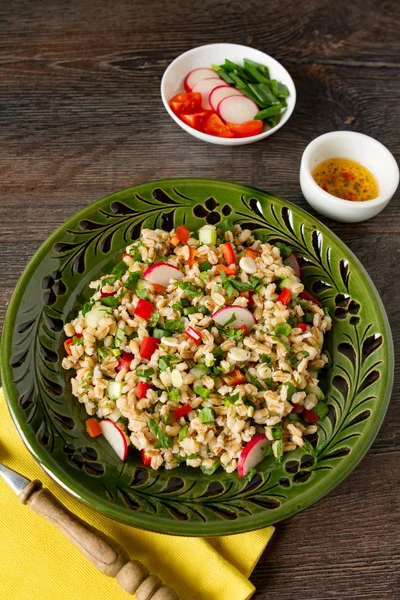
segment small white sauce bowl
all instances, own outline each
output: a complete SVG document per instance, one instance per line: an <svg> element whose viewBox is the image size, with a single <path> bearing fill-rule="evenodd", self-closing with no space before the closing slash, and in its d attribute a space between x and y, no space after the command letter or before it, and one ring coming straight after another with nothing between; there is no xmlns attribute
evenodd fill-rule
<svg viewBox="0 0 400 600"><path fill-rule="evenodd" d="M393 156L385 146L373 138L363 134L349 131L337 131L322 135L312 141L303 152L300 169L300 183L302 192L308 203L318 212L332 219L343 222L360 222L374 217L387 205L397 189L399 182L399 168ZM373 200L358 202L351 201L338 198L324 191L313 179L312 172L317 164L329 158L346 158L356 161L366 167L376 178L379 190L379 196Z"/></svg>
<svg viewBox="0 0 400 600"><path fill-rule="evenodd" d="M220 43L196 47L180 55L169 65L164 73L161 83L161 97L166 110L174 121L184 130L193 136L203 141L226 146L235 146L253 143L263 139L273 134L285 124L290 117L294 109L296 101L296 90L292 78L288 72L280 63L270 56L256 49L241 45L226 43ZM270 72L271 78L276 79L288 87L289 95L287 99L287 108L282 114L280 121L276 126L260 134L244 138L223 138L203 133L194 129L179 119L169 107L169 102L176 94L184 92L184 80L188 73L194 69L203 67L210 68L212 64L222 65L226 58L242 66L245 58L255 61L268 67Z"/></svg>

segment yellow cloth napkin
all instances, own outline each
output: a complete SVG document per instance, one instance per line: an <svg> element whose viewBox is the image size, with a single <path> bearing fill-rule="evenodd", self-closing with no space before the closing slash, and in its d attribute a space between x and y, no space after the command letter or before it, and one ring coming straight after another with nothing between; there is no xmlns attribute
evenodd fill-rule
<svg viewBox="0 0 400 600"><path fill-rule="evenodd" d="M0 388L0 462L31 479L39 479L71 511L121 544L133 559L138 558L153 572L177 592L181 600L245 600L251 597L255 590L248 578L275 530L273 526L249 533L205 539L171 536L140 530L118 523L89 508L78 501L53 482L33 459L21 440L10 417L4 398L3 392ZM20 504L15 494L0 479L0 598L10 600L122 600L129 598L118 586L115 580L100 574L58 530L25 506Z"/></svg>

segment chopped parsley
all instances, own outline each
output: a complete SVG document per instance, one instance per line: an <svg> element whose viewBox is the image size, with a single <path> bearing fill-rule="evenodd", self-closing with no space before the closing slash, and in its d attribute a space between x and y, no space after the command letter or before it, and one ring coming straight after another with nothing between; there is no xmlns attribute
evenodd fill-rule
<svg viewBox="0 0 400 600"><path fill-rule="evenodd" d="M103 305L110 307L115 307L119 305L120 303L119 299L117 297L113 296L108 296L106 297L100 299L100 300Z"/></svg>
<svg viewBox="0 0 400 600"><path fill-rule="evenodd" d="M189 282L179 282L178 285L179 288L185 291L185 293L189 296L200 296L202 295L202 291L191 283Z"/></svg>
<svg viewBox="0 0 400 600"><path fill-rule="evenodd" d="M227 407L228 406L231 404L235 404L237 400L238 400L240 396L239 393L237 393L231 396L224 397L224 403Z"/></svg>
<svg viewBox="0 0 400 600"><path fill-rule="evenodd" d="M117 279L121 279L122 275L123 276L127 269L127 266L123 260L122 260L113 268L112 272L116 277Z"/></svg>
<svg viewBox="0 0 400 600"><path fill-rule="evenodd" d="M95 301L93 298L87 302L83 304L82 311L82 315L84 316L89 312L90 312L95 302Z"/></svg>
<svg viewBox="0 0 400 600"><path fill-rule="evenodd" d="M181 333L184 329L184 324L183 324L181 319L177 319L173 320L167 320L163 325L163 329L164 329L171 332L176 332Z"/></svg>
<svg viewBox="0 0 400 600"><path fill-rule="evenodd" d="M150 369L137 369L136 371L136 375L147 380L148 379L154 374L154 369L152 368L148 368Z"/></svg>
<svg viewBox="0 0 400 600"><path fill-rule="evenodd" d="M275 326L274 331L274 333L278 335L279 334L281 334L287 337L290 335L291 329L291 325L288 323L279 323Z"/></svg>
<svg viewBox="0 0 400 600"><path fill-rule="evenodd" d="M264 385L249 372L248 369L244 369L244 371L250 382L252 384L260 391L262 391L266 389Z"/></svg>
<svg viewBox="0 0 400 600"><path fill-rule="evenodd" d="M139 280L141 277L141 272L139 271L134 271L130 273L127 279L124 284L124 287L132 291L135 291Z"/></svg>
<svg viewBox="0 0 400 600"><path fill-rule="evenodd" d="M108 354L107 350L103 347L98 347L97 350L98 355L99 359L102 358L103 360L107 358Z"/></svg>
<svg viewBox="0 0 400 600"><path fill-rule="evenodd" d="M152 433L157 439L162 447L169 448L173 446L173 441L168 435L163 432L157 423L154 419L148 418L147 421L149 428Z"/></svg>
<svg viewBox="0 0 400 600"><path fill-rule="evenodd" d="M234 291L253 291L262 283L260 279L256 276L252 276L250 282L243 282L239 280L233 275L228 277L224 271L220 271L221 280L226 291L228 296L233 295Z"/></svg>
<svg viewBox="0 0 400 600"><path fill-rule="evenodd" d="M278 424L272 427L271 430L274 440L282 440L283 432L282 423L278 423Z"/></svg>
<svg viewBox="0 0 400 600"><path fill-rule="evenodd" d="M207 398L209 398L210 394L210 390L204 387L199 386L195 386L197 387L194 387L194 392L200 396L206 399Z"/></svg>
<svg viewBox="0 0 400 600"><path fill-rule="evenodd" d="M84 337L79 337L73 336L73 344L76 345L80 345L84 344Z"/></svg>
<svg viewBox="0 0 400 600"><path fill-rule="evenodd" d="M172 388L168 393L168 399L177 403L180 397L180 392L179 388Z"/></svg>

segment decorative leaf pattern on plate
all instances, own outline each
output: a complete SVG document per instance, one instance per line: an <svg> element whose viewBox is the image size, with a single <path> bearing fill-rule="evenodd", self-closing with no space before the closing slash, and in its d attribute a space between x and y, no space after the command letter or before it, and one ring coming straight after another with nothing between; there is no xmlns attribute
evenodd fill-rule
<svg viewBox="0 0 400 600"><path fill-rule="evenodd" d="M390 395L393 361L390 330L377 294L355 257L333 234L309 215L281 199L258 190L220 181L193 179L149 182L96 201L72 218L45 243L29 264L14 293L6 319L2 348L2 374L10 409L26 442L46 468L83 500L89 501L86 490L91 489L91 503L108 514L131 524L159 531L188 535L212 535L240 532L274 523L313 503L345 477L365 453L379 428ZM83 407L71 396L70 374L62 370L59 363L63 355L63 325L91 295L87 283L109 270L118 260L125 246L138 236L143 227L172 229L183 222L194 231L206 223L218 224L227 216L235 222L265 235L271 243L282 241L291 246L300 261L305 287L328 307L334 320L334 328L326 338L326 347L334 364L326 370L323 382L330 411L320 424L319 433L311 436L305 446L285 455L280 463L270 458L265 459L250 482L219 470L210 477L185 467L169 471L154 471L142 465L138 453L131 449L127 463L122 464L102 437L91 440L86 433L84 423L87 416Z"/></svg>

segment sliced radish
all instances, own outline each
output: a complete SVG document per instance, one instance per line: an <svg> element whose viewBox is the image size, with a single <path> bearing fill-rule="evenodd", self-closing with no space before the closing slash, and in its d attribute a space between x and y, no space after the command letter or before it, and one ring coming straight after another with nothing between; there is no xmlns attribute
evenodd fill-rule
<svg viewBox="0 0 400 600"><path fill-rule="evenodd" d="M219 104L217 110L219 116L226 122L237 124L243 123L247 121L253 120L259 109L257 105L250 99L244 95L240 96L235 95L224 98Z"/></svg>
<svg viewBox="0 0 400 600"><path fill-rule="evenodd" d="M238 463L238 475L242 477L246 476L248 472L265 458L263 451L267 445L271 443L264 434L259 434L252 438L245 446L240 455Z"/></svg>
<svg viewBox="0 0 400 600"><path fill-rule="evenodd" d="M128 450L128 446L125 434L113 421L109 420L104 420L100 422L101 429L104 436L116 453L121 460L124 461L126 460Z"/></svg>
<svg viewBox="0 0 400 600"><path fill-rule="evenodd" d="M207 78L217 78L221 81L219 77L216 72L211 69L207 68L197 68L188 73L184 81L184 87L186 92L191 92L194 86L200 81Z"/></svg>
<svg viewBox="0 0 400 600"><path fill-rule="evenodd" d="M239 306L228 306L221 309L212 314L212 317L217 324L223 326L235 315L235 320L229 323L228 327L235 329L237 329L245 325L246 325L248 332L250 332L256 322L256 320L251 312L246 308Z"/></svg>
<svg viewBox="0 0 400 600"><path fill-rule="evenodd" d="M184 277L183 273L176 267L167 263L158 263L151 266L143 272L143 279L151 283L161 285L167 287L172 279L176 280L181 281Z"/></svg>
<svg viewBox="0 0 400 600"><path fill-rule="evenodd" d="M202 93L202 108L208 110L212 108L209 102L209 97L211 93L215 88L220 87L228 87L228 84L224 82L218 78L214 77L212 78L202 79L193 87L192 91L195 93Z"/></svg>
<svg viewBox="0 0 400 600"><path fill-rule="evenodd" d="M301 278L301 269L298 261L296 257L293 252L289 255L290 256L285 258L283 262L285 266L291 267L295 273L298 278Z"/></svg>
<svg viewBox="0 0 400 600"><path fill-rule="evenodd" d="M211 92L209 96L209 103L211 107L214 111L217 111L219 103L226 97L237 95L242 96L244 95L237 89L229 86L223 85L219 85L218 87L214 88Z"/></svg>

